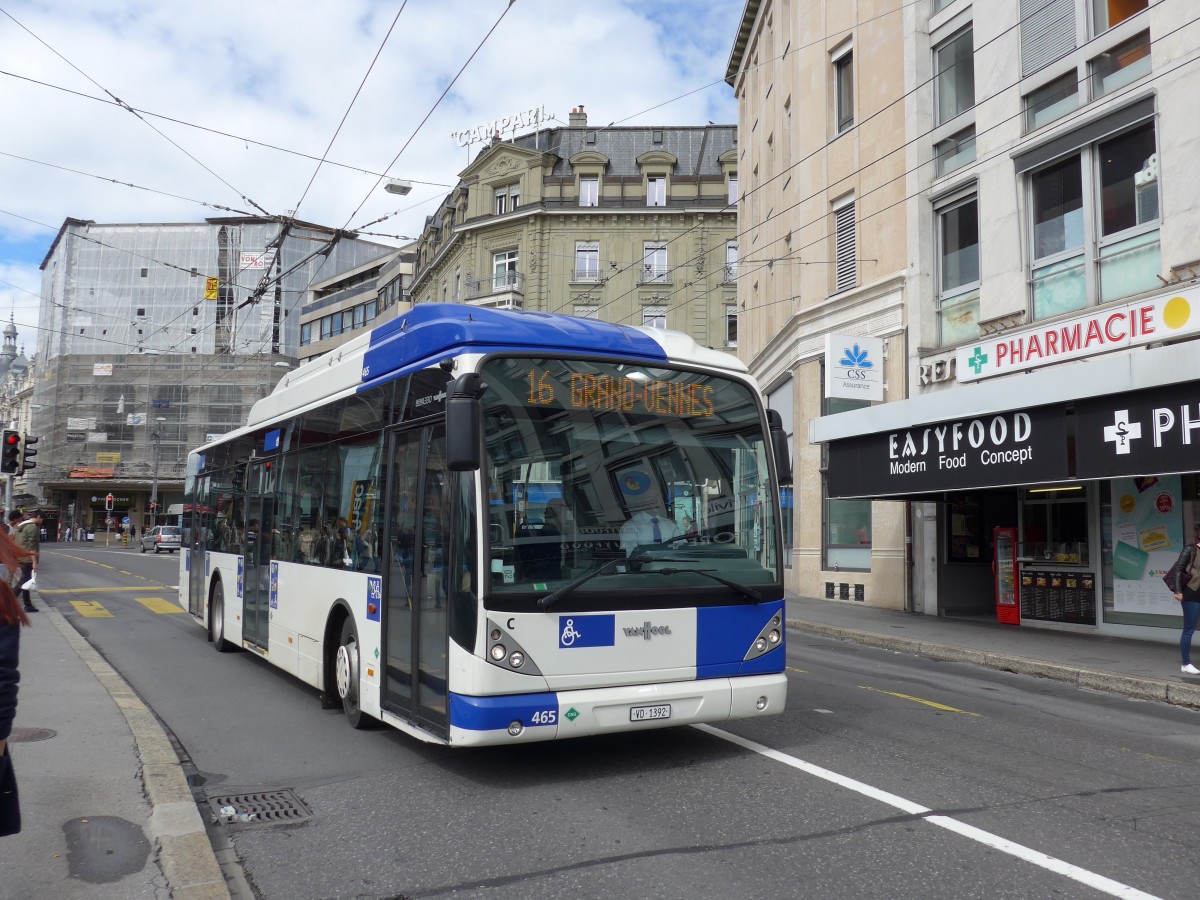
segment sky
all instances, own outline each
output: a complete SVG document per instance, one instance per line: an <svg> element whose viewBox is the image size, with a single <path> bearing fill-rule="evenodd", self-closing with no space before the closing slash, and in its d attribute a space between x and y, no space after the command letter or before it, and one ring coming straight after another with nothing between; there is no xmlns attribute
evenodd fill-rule
<svg viewBox="0 0 1200 900"><path fill-rule="evenodd" d="M286 214L331 227L362 228L388 244L415 237L479 147L462 147L451 135L527 109L542 109L564 126L573 107L583 104L591 125L736 124L736 103L723 78L745 0L284 0L109 0L0 0L0 258L0 322L16 321L19 346L34 354L43 259L65 217L105 222L192 222L228 214ZM412 181L412 192L403 198L382 190L383 176Z"/></svg>

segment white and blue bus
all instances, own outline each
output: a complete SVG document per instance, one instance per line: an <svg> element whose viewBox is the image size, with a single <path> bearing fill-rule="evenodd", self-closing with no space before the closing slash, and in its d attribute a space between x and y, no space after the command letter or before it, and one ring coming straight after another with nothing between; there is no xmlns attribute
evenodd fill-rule
<svg viewBox="0 0 1200 900"><path fill-rule="evenodd" d="M180 602L207 630L215 649L251 651L313 686L357 728L383 722L426 741L460 746L532 741L780 713L786 696L779 484L790 479L786 435L742 363L680 334L548 314L424 304L290 373L252 409L248 424L190 453L184 506L185 550L181 557Z"/></svg>

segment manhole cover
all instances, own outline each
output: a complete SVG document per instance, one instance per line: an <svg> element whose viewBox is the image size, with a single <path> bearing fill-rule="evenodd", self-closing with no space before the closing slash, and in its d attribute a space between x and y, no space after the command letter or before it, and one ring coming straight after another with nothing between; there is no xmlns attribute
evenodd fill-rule
<svg viewBox="0 0 1200 900"><path fill-rule="evenodd" d="M311 818L313 812L290 789L245 793L207 797L214 823L247 826L258 825L269 825L299 822Z"/></svg>
<svg viewBox="0 0 1200 900"><path fill-rule="evenodd" d="M56 731L45 728L12 728L8 741L13 743L32 742L45 740L56 736Z"/></svg>

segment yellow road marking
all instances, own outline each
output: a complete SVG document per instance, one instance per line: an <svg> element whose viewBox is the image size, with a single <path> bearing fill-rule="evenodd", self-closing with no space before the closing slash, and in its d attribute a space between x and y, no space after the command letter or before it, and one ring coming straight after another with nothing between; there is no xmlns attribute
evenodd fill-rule
<svg viewBox="0 0 1200 900"><path fill-rule="evenodd" d="M803 674L807 674L807 670L805 670L789 666L785 667L789 671L795 672Z"/></svg>
<svg viewBox="0 0 1200 900"><path fill-rule="evenodd" d="M126 586L122 587L103 587L60 589L46 590L48 589L39 589L38 593L42 595L71 595L80 593L97 592L129 592L146 590L145 586ZM155 587L156 590L174 590L176 589L166 586Z"/></svg>
<svg viewBox="0 0 1200 900"><path fill-rule="evenodd" d="M867 686L858 685L862 689L922 704L943 711L957 713L975 717L980 717L979 713L970 712L916 697L900 693L882 690Z"/></svg>
<svg viewBox="0 0 1200 900"><path fill-rule="evenodd" d="M163 598L153 597L147 597L145 598L137 598L137 602L145 607L152 612L160 614L171 614L185 612L180 606Z"/></svg>
<svg viewBox="0 0 1200 900"><path fill-rule="evenodd" d="M103 617L112 618L112 614L98 603L90 601L71 601L71 605L84 617L95 618Z"/></svg>

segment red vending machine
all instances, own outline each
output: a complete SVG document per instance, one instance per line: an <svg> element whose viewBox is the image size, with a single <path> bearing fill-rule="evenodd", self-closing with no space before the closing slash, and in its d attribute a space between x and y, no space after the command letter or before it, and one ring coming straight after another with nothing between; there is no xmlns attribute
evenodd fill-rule
<svg viewBox="0 0 1200 900"><path fill-rule="evenodd" d="M1017 529L1009 527L998 527L993 529L993 568L997 622L1020 625L1020 608L1018 592Z"/></svg>

